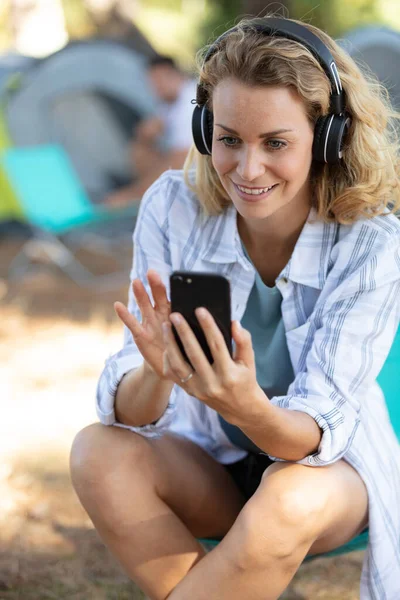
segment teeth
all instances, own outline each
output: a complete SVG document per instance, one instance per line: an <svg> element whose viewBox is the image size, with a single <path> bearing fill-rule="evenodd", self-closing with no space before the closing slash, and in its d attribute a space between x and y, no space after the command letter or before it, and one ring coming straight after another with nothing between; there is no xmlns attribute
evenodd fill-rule
<svg viewBox="0 0 400 600"><path fill-rule="evenodd" d="M259 195L268 191L274 187L272 184L272 186L260 189L253 189L244 187L237 185L238 189L243 192L252 195Z"/></svg>

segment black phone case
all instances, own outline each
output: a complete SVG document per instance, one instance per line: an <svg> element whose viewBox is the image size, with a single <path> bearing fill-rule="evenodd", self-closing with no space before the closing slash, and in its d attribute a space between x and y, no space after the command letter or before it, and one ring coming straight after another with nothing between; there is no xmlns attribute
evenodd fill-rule
<svg viewBox="0 0 400 600"><path fill-rule="evenodd" d="M211 313L222 333L229 351L232 356L231 317L230 286L228 279L220 275L200 272L192 272L176 271L171 274L170 279L171 301L171 312L177 312L181 313L193 330L209 362L213 364L213 358L203 332L194 311L199 307L204 307ZM178 345L186 361L191 364L187 356L180 339L174 327L173 332Z"/></svg>

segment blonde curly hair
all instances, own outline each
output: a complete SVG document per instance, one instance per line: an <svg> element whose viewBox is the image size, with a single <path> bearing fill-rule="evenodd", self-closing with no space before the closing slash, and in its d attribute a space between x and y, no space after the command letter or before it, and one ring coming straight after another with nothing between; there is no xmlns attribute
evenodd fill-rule
<svg viewBox="0 0 400 600"><path fill-rule="evenodd" d="M371 218L389 211L396 212L400 209L400 160L398 131L396 123L400 116L391 106L388 92L367 69L362 72L349 55L328 35L312 25L295 21L308 29L320 38L330 51L336 63L346 97L346 110L351 118L351 126L346 139L342 160L337 166L312 162L311 177L313 195L312 202L320 218L326 221L350 224L360 218ZM313 127L319 117L329 113L331 84L321 65L309 50L298 42L280 37L266 36L253 29L254 33L248 32L253 20L243 19L236 28L219 42L217 51L204 64L204 49L198 53L199 81L208 94L207 107L212 111L212 92L216 85L226 78L234 78L247 85L256 86L277 85L294 88L302 99ZM200 154L193 144L188 154L184 167L186 183L196 194L206 214L220 214L231 202L212 164L211 157ZM191 175L195 166L195 180Z"/></svg>

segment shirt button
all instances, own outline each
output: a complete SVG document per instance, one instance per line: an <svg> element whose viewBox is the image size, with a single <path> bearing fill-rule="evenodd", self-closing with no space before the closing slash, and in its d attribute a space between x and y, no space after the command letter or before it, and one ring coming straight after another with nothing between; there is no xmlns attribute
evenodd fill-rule
<svg viewBox="0 0 400 600"><path fill-rule="evenodd" d="M282 284L285 285L288 283L288 279L285 277L284 276L281 280Z"/></svg>

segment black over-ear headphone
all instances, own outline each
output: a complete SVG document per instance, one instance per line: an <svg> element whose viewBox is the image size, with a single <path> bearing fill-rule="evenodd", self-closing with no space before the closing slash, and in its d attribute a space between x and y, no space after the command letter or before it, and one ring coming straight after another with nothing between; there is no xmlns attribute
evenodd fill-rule
<svg viewBox="0 0 400 600"><path fill-rule="evenodd" d="M334 164L341 160L344 140L351 122L349 116L345 111L345 97L336 65L330 51L319 38L305 27L295 22L282 18L265 18L261 19L253 19L247 27L250 32L255 31L267 36L281 37L299 42L308 49L317 59L331 82L332 90L330 97L330 113L319 118L314 128L313 159L319 162ZM206 106L208 94L200 82L197 87L196 101L197 105L194 110L192 121L192 129L195 146L200 153L206 155L211 155L213 130L213 114ZM234 31L238 30L238 27L233 27L218 38L209 49L204 59L204 64L217 52L221 40Z"/></svg>

